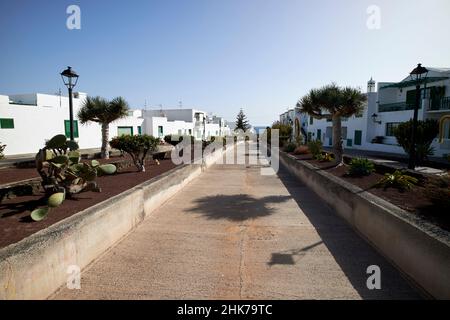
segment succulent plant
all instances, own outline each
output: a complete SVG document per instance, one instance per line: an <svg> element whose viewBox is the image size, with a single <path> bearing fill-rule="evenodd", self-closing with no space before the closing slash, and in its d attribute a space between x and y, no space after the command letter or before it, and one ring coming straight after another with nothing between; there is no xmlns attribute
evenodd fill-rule
<svg viewBox="0 0 450 320"><path fill-rule="evenodd" d="M51 209L60 206L66 198L78 193L85 191L91 191L100 192L100 189L95 181L98 175L114 174L117 170L115 166L111 164L101 165L97 160L92 160L90 164L81 161L81 154L78 150L79 148L76 142L68 140L65 135L57 135L47 141L45 147L39 150L36 156L36 167L38 172L42 179L42 186L47 196L47 207L34 210L31 214L31 218L36 221L40 221L46 217Z"/></svg>
<svg viewBox="0 0 450 320"><path fill-rule="evenodd" d="M393 187L403 191L411 189L413 186L418 184L419 180L416 178L406 174L403 171L397 170L393 173L386 173L382 179L375 184L375 187L380 188L386 189L390 187Z"/></svg>

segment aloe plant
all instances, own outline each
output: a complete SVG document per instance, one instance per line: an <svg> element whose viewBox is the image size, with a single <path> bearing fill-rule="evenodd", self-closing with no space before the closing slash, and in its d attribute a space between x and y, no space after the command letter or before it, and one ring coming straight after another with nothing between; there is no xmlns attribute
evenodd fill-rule
<svg viewBox="0 0 450 320"><path fill-rule="evenodd" d="M51 209L60 206L66 198L78 193L85 191L101 192L95 180L98 175L114 174L117 168L111 164L101 165L97 160L93 160L89 163L80 162L81 156L77 142L67 140L66 135L56 135L46 143L44 148L40 149L36 156L36 167L38 172L42 179L42 186L47 196L47 207L34 210L31 214L31 218L36 221L40 221L46 217Z"/></svg>
<svg viewBox="0 0 450 320"><path fill-rule="evenodd" d="M396 188L402 191L406 190L411 188L418 183L418 179L406 174L399 170L397 170L393 173L386 173L384 177L380 181L375 184L375 187L379 188L381 187L385 189L392 187Z"/></svg>

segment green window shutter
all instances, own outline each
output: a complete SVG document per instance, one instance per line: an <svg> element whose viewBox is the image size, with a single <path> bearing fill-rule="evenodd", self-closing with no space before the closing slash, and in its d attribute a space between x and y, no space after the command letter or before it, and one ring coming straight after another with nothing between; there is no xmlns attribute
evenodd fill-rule
<svg viewBox="0 0 450 320"><path fill-rule="evenodd" d="M317 140L323 140L321 138L322 136L321 129L317 129Z"/></svg>
<svg viewBox="0 0 450 320"><path fill-rule="evenodd" d="M70 138L70 120L65 120L64 122L65 130L65 134L67 138ZM73 122L74 138L79 138L78 124L78 120L74 120Z"/></svg>
<svg viewBox="0 0 450 320"><path fill-rule="evenodd" d="M138 134L141 135L142 135L142 130L141 126L138 126Z"/></svg>
<svg viewBox="0 0 450 320"><path fill-rule="evenodd" d="M158 135L159 137L163 137L164 133L163 132L163 126L158 126Z"/></svg>
<svg viewBox="0 0 450 320"><path fill-rule="evenodd" d="M3 129L14 129L14 119L10 118L1 118L0 121L0 128Z"/></svg>
<svg viewBox="0 0 450 320"><path fill-rule="evenodd" d="M362 139L362 131L360 130L355 130L354 135L354 144L357 145L361 145Z"/></svg>
<svg viewBox="0 0 450 320"><path fill-rule="evenodd" d="M347 145L348 147L352 147L352 141L353 143L352 139L347 139Z"/></svg>
<svg viewBox="0 0 450 320"><path fill-rule="evenodd" d="M117 129L117 134L118 136L127 135L133 135L133 127L127 126L122 126L124 127L119 126Z"/></svg>
<svg viewBox="0 0 450 320"><path fill-rule="evenodd" d="M310 123L308 124L313 125L314 119L311 115L310 118Z"/></svg>

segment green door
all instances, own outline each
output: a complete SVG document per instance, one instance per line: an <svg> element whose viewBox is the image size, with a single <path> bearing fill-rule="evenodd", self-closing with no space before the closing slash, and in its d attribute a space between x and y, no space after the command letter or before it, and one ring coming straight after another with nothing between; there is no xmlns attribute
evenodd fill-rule
<svg viewBox="0 0 450 320"><path fill-rule="evenodd" d="M362 131L360 130L355 130L354 135L354 144L357 145L361 145L362 139Z"/></svg>
<svg viewBox="0 0 450 320"><path fill-rule="evenodd" d="M65 130L65 134L68 139L70 136L70 120L65 120L64 122ZM73 120L73 126L74 134L74 138L79 138L78 125L78 120Z"/></svg>
<svg viewBox="0 0 450 320"><path fill-rule="evenodd" d="M321 129L317 129L317 140L320 140L321 142L322 132L321 134Z"/></svg>

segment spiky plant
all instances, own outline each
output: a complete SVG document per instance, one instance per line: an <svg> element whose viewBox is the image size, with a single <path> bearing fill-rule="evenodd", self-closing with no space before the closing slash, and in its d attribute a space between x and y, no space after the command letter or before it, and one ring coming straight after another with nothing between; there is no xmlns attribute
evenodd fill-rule
<svg viewBox="0 0 450 320"><path fill-rule="evenodd" d="M380 181L375 184L375 187L380 188L386 189L392 187L399 189L401 191L408 190L418 183L418 179L407 174L397 169L394 173L386 173L384 177Z"/></svg>

